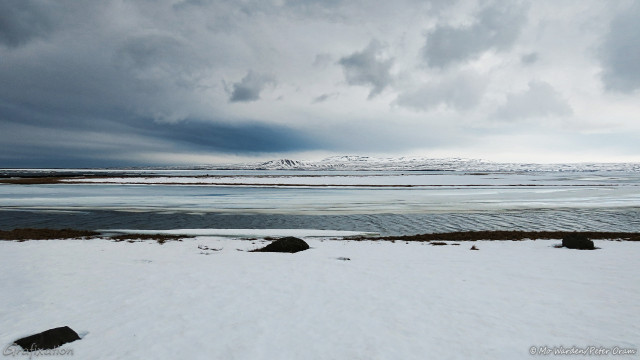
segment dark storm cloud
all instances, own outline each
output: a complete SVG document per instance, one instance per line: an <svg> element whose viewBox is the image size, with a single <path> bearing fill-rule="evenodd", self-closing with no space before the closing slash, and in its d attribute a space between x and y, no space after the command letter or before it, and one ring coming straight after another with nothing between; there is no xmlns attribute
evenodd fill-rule
<svg viewBox="0 0 640 360"><path fill-rule="evenodd" d="M309 135L285 126L269 125L253 122L248 122L241 124L233 124L215 123L192 120L187 120L180 123L170 123L158 124L141 129L143 133L150 134L159 139L169 139L180 147L184 147L187 150L204 150L224 152L260 153L267 152L279 152L309 150L314 150L320 148L320 143Z"/></svg>
<svg viewBox="0 0 640 360"><path fill-rule="evenodd" d="M202 84L215 62L224 65L227 52L212 51L199 42L185 36L188 23L173 14L173 10L160 3L149 7L143 2L125 3L105 2L98 5L83 5L78 2L18 1L2 1L0 5L0 151L0 166L106 166L143 164L145 160L139 157L139 153L153 153L250 154L317 149L320 143L305 132L282 125L272 125L259 119L218 118L215 107L201 105L200 92L211 88L210 84ZM231 86L231 101L249 101L258 99L266 86L275 84L273 77L251 71L241 80ZM117 15L118 24L105 17ZM220 77L209 80L219 84ZM228 5L209 2L217 6Z"/></svg>
<svg viewBox="0 0 640 360"><path fill-rule="evenodd" d="M440 25L426 35L426 44L423 50L423 57L429 66L442 68L458 62L463 62L478 56L482 53L491 49L499 51L509 49L515 42L526 19L526 7L509 2L497 2L480 10L475 23L469 26L460 27L447 25Z"/></svg>
<svg viewBox="0 0 640 360"><path fill-rule="evenodd" d="M49 2L25 0L4 0L0 2L0 44L11 47L15 47L23 45L36 38L46 37L53 30L55 21L51 13L57 11L55 4Z"/></svg>
<svg viewBox="0 0 640 360"><path fill-rule="evenodd" d="M381 52L382 48L378 41L373 41L363 50L341 58L338 63L343 67L344 74L347 84L352 85L365 86L371 88L368 98L371 99L382 92L388 86L392 83L392 77L390 72L393 62L392 58L384 59Z"/></svg>
<svg viewBox="0 0 640 360"><path fill-rule="evenodd" d="M105 166L144 165L139 159L131 155L141 152L169 153L174 152L210 152L256 154L267 152L278 152L312 150L323 147L322 143L315 139L309 134L284 126L263 124L249 121L239 124L193 120L187 120L177 123L159 123L146 119L134 119L118 118L121 122L104 119L93 119L89 121L85 118L67 119L57 118L29 111L0 106L0 167L31 166L94 166L98 164Z"/></svg>
<svg viewBox="0 0 640 360"><path fill-rule="evenodd" d="M640 41L638 37L640 33L640 3L636 1L631 7L622 12L611 21L609 31L605 37L601 50L601 60L603 68L602 79L607 90L623 92L632 92L640 88Z"/></svg>
<svg viewBox="0 0 640 360"><path fill-rule="evenodd" d="M638 5L615 19L608 34L600 25L577 28L576 24L600 24L626 3L608 6L594 0L571 4L555 2L480 0L401 0L397 2L353 0L240 0L114 0L92 1L58 0L0 0L0 166L56 163L63 166L137 165L169 154L175 163L199 161L204 157L227 158L306 150L376 152L440 146L436 139L469 139L470 130L461 125L468 119L477 119L477 127L513 126L481 120L497 116L504 120L571 115L568 98L580 117L607 118L607 113L615 113L629 129L636 129L633 118L637 108L631 96L611 98L601 94L601 80L609 90L632 92L640 87L637 34ZM587 51L601 45L602 78L588 76L597 65ZM533 78L554 79L556 89L545 83L525 84ZM594 112L577 107L595 99ZM521 93L507 94L515 85L525 89ZM412 114L397 106L425 113ZM422 139L425 133L432 134L433 139ZM524 122L512 128L529 126Z"/></svg>
<svg viewBox="0 0 640 360"><path fill-rule="evenodd" d="M507 102L495 112L495 117L499 119L510 120L516 120L557 115L568 115L572 113L572 109L563 97L549 83L538 81L530 82L526 91L507 95Z"/></svg>
<svg viewBox="0 0 640 360"><path fill-rule="evenodd" d="M232 84L232 88L230 91L230 95L229 102L248 102L255 101L260 99L260 94L267 85L275 85L275 80L270 76L249 71L246 76L242 78L239 82Z"/></svg>

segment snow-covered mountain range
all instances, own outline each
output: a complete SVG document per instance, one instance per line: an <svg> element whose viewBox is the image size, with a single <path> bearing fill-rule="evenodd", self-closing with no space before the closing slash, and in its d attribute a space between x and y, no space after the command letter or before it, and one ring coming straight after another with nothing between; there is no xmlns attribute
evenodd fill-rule
<svg viewBox="0 0 640 360"><path fill-rule="evenodd" d="M438 159L419 157L377 157L345 155L347 156L335 156L316 161L304 161L288 159L280 159L257 163L233 164L214 167L220 169L255 170L322 170L371 171L488 171L492 172L501 171L628 171L640 172L640 163L582 163L560 164L510 163L497 163L476 159L448 158Z"/></svg>

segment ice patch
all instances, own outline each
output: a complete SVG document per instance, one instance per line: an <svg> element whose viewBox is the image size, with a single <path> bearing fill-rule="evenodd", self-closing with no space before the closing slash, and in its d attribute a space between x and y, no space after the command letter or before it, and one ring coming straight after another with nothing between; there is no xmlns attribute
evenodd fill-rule
<svg viewBox="0 0 640 360"><path fill-rule="evenodd" d="M114 229L102 229L96 231L106 234L155 234L172 235L195 236L209 236L232 237L283 237L287 236L304 237L340 237L364 235L371 236L377 233L350 231L329 230L307 229L183 229L161 230Z"/></svg>

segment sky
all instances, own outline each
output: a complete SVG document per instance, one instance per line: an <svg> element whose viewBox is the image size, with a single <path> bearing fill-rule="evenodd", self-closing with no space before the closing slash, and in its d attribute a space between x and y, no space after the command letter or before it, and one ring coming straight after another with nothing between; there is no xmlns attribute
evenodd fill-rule
<svg viewBox="0 0 640 360"><path fill-rule="evenodd" d="M640 0L539 0L535 1L417 0L378 1L374 0L137 0L76 1L72 0L4 0L0 2L0 167L82 167L192 165L284 159L312 160L334 155L454 157L521 162L640 162Z"/></svg>

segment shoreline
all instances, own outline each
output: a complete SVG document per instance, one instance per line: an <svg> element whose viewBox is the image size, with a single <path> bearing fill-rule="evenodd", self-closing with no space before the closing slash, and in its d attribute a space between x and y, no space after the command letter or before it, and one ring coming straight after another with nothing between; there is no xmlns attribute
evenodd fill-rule
<svg viewBox="0 0 640 360"><path fill-rule="evenodd" d="M393 242L397 241L416 242L449 241L476 241L480 240L497 241L544 240L561 239L569 235L581 235L591 239L602 240L606 239L624 241L640 241L640 232L605 232L583 231L518 231L495 230L491 231L466 231L431 233L427 233L411 235L385 236L360 235L354 236L330 237L334 240L349 241L388 241ZM82 239L93 238L102 238L120 241L139 239L146 240L155 240L159 242L170 240L179 240L196 237L197 235L163 234L159 229L157 235L144 230L144 233L116 234L106 235L102 232L67 228L63 229L41 228L16 228L12 230L0 230L0 241L56 240ZM268 236L267 238L274 238L274 236Z"/></svg>

